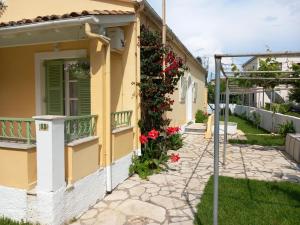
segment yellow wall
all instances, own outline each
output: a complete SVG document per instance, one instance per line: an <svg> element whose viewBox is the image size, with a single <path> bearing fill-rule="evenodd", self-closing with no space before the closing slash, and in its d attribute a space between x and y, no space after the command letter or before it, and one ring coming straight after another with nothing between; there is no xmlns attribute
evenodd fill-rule
<svg viewBox="0 0 300 225"><path fill-rule="evenodd" d="M113 133L112 138L113 159L113 161L115 161L131 153L133 149L133 136L134 138L133 128L131 128L115 133Z"/></svg>
<svg viewBox="0 0 300 225"><path fill-rule="evenodd" d="M87 142L74 146L73 147L69 146L65 148L65 171L66 181L69 183L73 183L78 180L96 171L100 167L99 158L99 146L98 139L95 140Z"/></svg>
<svg viewBox="0 0 300 225"><path fill-rule="evenodd" d="M34 18L38 16L53 15L62 15L66 13L75 12L80 12L84 10L113 10L134 11L134 7L132 3L128 3L120 1L112 0L28 0L24 1L20 0L8 0L7 3L8 7L4 14L0 18L0 22L4 22L24 19L30 19Z"/></svg>
<svg viewBox="0 0 300 225"><path fill-rule="evenodd" d="M54 47L51 43L46 45L39 45L8 48L0 48L0 88L0 117L31 117L35 115L35 73L34 69L35 57L35 53L54 51ZM79 41L77 42L67 42L59 44L58 46L60 50L88 49L88 41Z"/></svg>
<svg viewBox="0 0 300 225"><path fill-rule="evenodd" d="M37 177L36 162L36 150L35 148L27 150L15 149L0 148L0 185L5 186L18 188L25 189L29 189L35 186Z"/></svg>

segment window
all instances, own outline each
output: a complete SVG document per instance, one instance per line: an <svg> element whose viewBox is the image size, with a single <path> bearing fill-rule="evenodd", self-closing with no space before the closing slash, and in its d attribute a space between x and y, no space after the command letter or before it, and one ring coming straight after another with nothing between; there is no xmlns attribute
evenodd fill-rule
<svg viewBox="0 0 300 225"><path fill-rule="evenodd" d="M180 80L179 96L179 102L184 103L185 101L187 89L187 79L185 77L181 77Z"/></svg>
<svg viewBox="0 0 300 225"><path fill-rule="evenodd" d="M79 76L70 70L67 69L70 67L68 66L77 61L51 60L52 61L46 61L46 106L48 115L65 115L69 116L88 115L90 114L90 76Z"/></svg>
<svg viewBox="0 0 300 225"><path fill-rule="evenodd" d="M192 91L193 95L193 101L195 104L197 100L198 88L198 84L195 82L194 82Z"/></svg>

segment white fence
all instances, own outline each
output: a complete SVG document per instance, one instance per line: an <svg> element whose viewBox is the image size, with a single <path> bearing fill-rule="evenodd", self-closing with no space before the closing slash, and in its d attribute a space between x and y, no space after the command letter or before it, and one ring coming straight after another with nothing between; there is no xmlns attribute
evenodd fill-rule
<svg viewBox="0 0 300 225"><path fill-rule="evenodd" d="M295 129L297 133L300 133L300 118L292 116L284 115L279 113L275 113L263 109L259 109L254 107L250 107L241 105L235 105L234 109L232 112L238 115L246 114L248 118L250 117L251 119L251 113L254 112L258 113L260 115L261 119L260 127L271 132L274 131L278 131L279 125L285 123L289 121L293 121L293 124Z"/></svg>
<svg viewBox="0 0 300 225"><path fill-rule="evenodd" d="M297 133L300 133L300 118L292 116L290 116L278 113L274 113L266 110L253 107L246 106L233 104L229 104L230 111L235 114L239 115L243 115L244 114L249 118L251 118L251 113L254 112L258 113L260 115L261 119L260 127L266 130L271 132L274 131L278 131L279 125L282 124L286 123L288 121L293 121L293 124L295 129ZM210 106L214 109L215 105L211 103L209 107L208 105L208 113L212 113ZM220 104L220 108L225 108L225 104Z"/></svg>

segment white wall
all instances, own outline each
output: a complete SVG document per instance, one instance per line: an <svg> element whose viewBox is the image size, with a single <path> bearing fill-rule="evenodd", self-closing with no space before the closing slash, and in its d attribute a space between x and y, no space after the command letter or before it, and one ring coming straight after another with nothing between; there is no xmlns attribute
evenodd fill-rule
<svg viewBox="0 0 300 225"><path fill-rule="evenodd" d="M260 127L271 132L274 131L272 130L277 131L280 124L284 124L288 121L293 121L294 127L297 133L300 133L300 118L297 117L284 115L279 113L275 113L265 110L252 107L244 106L240 105L236 105L233 112L238 115L242 115L245 112L248 117L250 116L252 112L256 112L260 114L261 118L261 122Z"/></svg>

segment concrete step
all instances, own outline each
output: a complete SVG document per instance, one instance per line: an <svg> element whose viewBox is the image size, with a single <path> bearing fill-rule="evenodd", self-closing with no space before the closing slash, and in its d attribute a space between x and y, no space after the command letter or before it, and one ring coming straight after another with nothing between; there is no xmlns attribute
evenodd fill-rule
<svg viewBox="0 0 300 225"><path fill-rule="evenodd" d="M206 124L198 123L193 123L195 124L191 124L186 127L185 128L184 132L187 133L191 133L204 134L206 130Z"/></svg>

